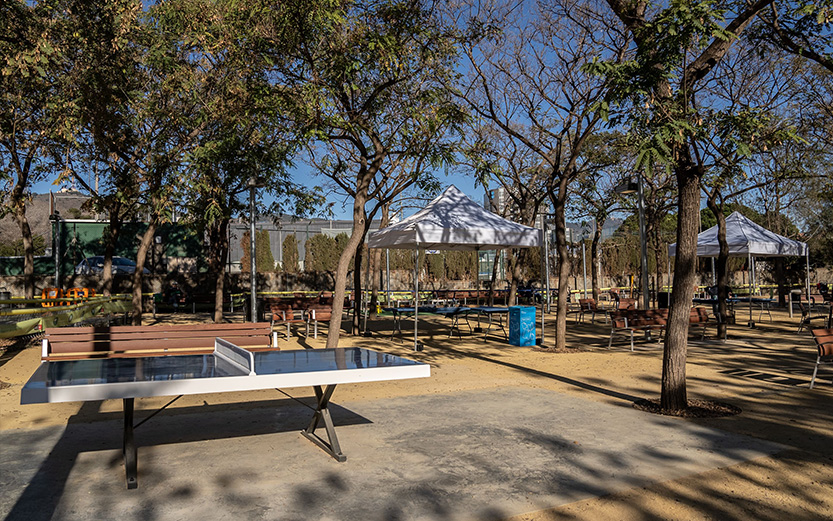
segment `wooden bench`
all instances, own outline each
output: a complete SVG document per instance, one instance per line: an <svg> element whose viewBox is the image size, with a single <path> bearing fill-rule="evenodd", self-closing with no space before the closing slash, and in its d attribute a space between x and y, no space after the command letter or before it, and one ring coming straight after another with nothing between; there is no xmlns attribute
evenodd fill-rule
<svg viewBox="0 0 833 521"><path fill-rule="evenodd" d="M631 351L634 351L634 345L633 336L635 332L640 331L650 332L657 331L660 333L658 341L661 340L663 332L667 323L668 315L668 309L658 309L644 310L629 309L625 310L615 310L610 312L611 328L611 335L609 341L608 349L611 348L614 335L619 334L629 335Z"/></svg>
<svg viewBox="0 0 833 521"><path fill-rule="evenodd" d="M261 351L277 349L277 337L273 336L270 323L213 324L201 323L185 325L159 326L68 327L47 329L42 344L42 359L47 360L67 360L95 358L142 357L166 355L199 354L211 354L214 350L215 338L219 337L252 351Z"/></svg>
<svg viewBox="0 0 833 521"><path fill-rule="evenodd" d="M613 336L617 334L624 334L630 336L631 350L634 350L633 337L635 331L659 332L660 341L667 325L669 309L631 310L610 311L611 325L611 335L608 348L612 346ZM702 326L701 340L705 338L707 328L716 324L710 317L707 310L701 307L691 308L689 322L690 326Z"/></svg>
<svg viewBox="0 0 833 521"><path fill-rule="evenodd" d="M811 331L814 340L818 349L818 354L809 388L812 389L816 378L819 365L823 363L833 363L833 329L814 329Z"/></svg>
<svg viewBox="0 0 833 521"><path fill-rule="evenodd" d="M690 313L690 328L696 326L702 326L702 331L701 340L705 339L707 328L711 326L716 326L718 323L712 320L706 308L702 307L692 307ZM724 340L726 339L724 333Z"/></svg>

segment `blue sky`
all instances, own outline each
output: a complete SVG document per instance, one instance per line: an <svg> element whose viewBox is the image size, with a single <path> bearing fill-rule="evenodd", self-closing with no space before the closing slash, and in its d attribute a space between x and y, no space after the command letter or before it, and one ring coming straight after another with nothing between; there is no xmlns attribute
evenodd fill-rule
<svg viewBox="0 0 833 521"><path fill-rule="evenodd" d="M441 191L453 184L477 203L482 205L486 190L481 186L474 188L474 178L457 173L446 175L440 172L438 176L441 183ZM332 208L335 219L348 220L352 218L352 200L343 206L343 198L331 196L329 201L333 203ZM307 170L298 168L294 173L293 177L296 183L308 186L320 185L324 180L311 175ZM43 193L56 192L63 187L70 187L68 183L61 185L54 185L53 179L36 183L33 190L34 193ZM413 209L406 211L404 217L411 215L417 210Z"/></svg>

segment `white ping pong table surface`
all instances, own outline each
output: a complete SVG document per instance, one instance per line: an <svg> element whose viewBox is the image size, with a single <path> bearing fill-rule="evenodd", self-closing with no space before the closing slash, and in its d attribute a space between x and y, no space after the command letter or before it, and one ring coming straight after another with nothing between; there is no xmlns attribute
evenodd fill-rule
<svg viewBox="0 0 833 521"><path fill-rule="evenodd" d="M317 405L309 426L301 433L339 461L346 461L338 442L328 406L337 384L395 380L430 377L430 365L394 355L361 348L310 349L279 351L251 352L219 338L215 342L215 353L207 355L185 355L133 358L109 358L42 362L21 391L21 404L122 399L124 408L124 457L128 488L138 487L136 447L133 438L133 411L135 398L243 391L264 389L312 386L316 396ZM322 421L329 440L320 437L314 432Z"/></svg>

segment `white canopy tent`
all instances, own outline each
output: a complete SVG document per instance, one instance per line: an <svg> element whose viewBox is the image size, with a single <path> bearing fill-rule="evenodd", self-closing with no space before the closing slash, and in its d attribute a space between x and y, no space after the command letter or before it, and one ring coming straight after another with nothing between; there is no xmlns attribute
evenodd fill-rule
<svg viewBox="0 0 833 521"><path fill-rule="evenodd" d="M753 261L755 257L769 257L804 256L806 260L806 288L808 300L810 291L809 280L809 249L807 244L784 237L766 229L752 221L738 212L734 212L726 218L726 238L729 248L729 256L746 256L749 260L750 268L754 267ZM698 234L697 249L697 255L701 257L715 257L719 256L718 226L716 225ZM669 256L676 256L676 243L669 245ZM751 313L752 276L754 269L750 275L750 325L752 322Z"/></svg>
<svg viewBox="0 0 833 521"><path fill-rule="evenodd" d="M537 229L507 220L483 208L452 185L419 212L389 227L368 234L368 248L414 249L418 258L420 249L466 250L497 249L511 247L523 248L540 246L542 242L542 231ZM419 308L418 291L418 278L415 273L414 337L415 349L418 345L418 312Z"/></svg>

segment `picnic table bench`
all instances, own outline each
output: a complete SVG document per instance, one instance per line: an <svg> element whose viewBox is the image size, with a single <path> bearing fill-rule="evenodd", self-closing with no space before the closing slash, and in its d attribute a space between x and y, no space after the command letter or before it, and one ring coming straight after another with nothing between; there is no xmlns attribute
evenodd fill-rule
<svg viewBox="0 0 833 521"><path fill-rule="evenodd" d="M48 328L42 342L42 360L73 360L95 358L145 357L184 354L209 354L215 351L215 337L222 337L251 351L277 350L277 339L268 323L212 324L198 324L154 326L117 326L101 327L97 326Z"/></svg>
<svg viewBox="0 0 833 521"><path fill-rule="evenodd" d="M314 338L317 338L318 322L326 322L331 319L333 306L333 293L326 291L317 296L308 296L300 294L287 298L274 298L266 299L265 303L269 309L272 325L286 325L286 338L289 339L291 335L291 324L306 324L305 338L309 336L310 325L314 326Z"/></svg>
<svg viewBox="0 0 833 521"><path fill-rule="evenodd" d="M610 312L611 328L611 335L609 341L608 348L612 347L613 337L618 334L629 335L631 351L635 350L633 338L635 332L642 331L650 333L655 331L659 333L658 341L660 341L667 325L669 309L655 309L645 310L629 309L627 310L615 310ZM714 325L706 309L701 307L691 308L689 322L690 326L702 326L701 340L705 338L707 327Z"/></svg>
<svg viewBox="0 0 833 521"><path fill-rule="evenodd" d="M655 331L660 333L660 338L667 322L668 314L668 309L644 310L629 309L627 310L614 310L610 312L611 328L611 333L608 346L610 350L615 335L622 334L629 336L631 351L634 351L634 333L638 331L644 331L649 333Z"/></svg>

